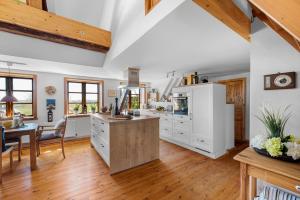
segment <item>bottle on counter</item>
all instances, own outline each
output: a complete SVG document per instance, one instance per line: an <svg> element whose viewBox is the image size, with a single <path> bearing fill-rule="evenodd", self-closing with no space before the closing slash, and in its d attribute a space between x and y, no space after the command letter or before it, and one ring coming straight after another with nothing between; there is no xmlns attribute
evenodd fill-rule
<svg viewBox="0 0 300 200"><path fill-rule="evenodd" d="M195 72L194 77L194 84L198 84L199 82L199 78L197 72Z"/></svg>
<svg viewBox="0 0 300 200"><path fill-rule="evenodd" d="M115 115L120 115L120 112L118 106L118 99L116 96L115 101L115 108L114 112L115 110Z"/></svg>

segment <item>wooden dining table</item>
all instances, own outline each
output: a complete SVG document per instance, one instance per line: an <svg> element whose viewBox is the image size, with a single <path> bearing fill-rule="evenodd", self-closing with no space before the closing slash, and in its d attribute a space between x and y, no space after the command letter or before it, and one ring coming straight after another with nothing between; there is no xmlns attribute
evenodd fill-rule
<svg viewBox="0 0 300 200"><path fill-rule="evenodd" d="M30 164L31 170L33 170L37 169L36 154L36 133L38 126L38 124L32 123L28 123L23 126L24 127L9 129L5 129L5 139L15 138L23 136L29 135L30 139ZM0 183L2 179L2 167L0 167ZM2 166L2 156L0 156L0 166ZM0 140L0 147L2 147L2 140ZM2 148L0 148L0 155L2 155Z"/></svg>

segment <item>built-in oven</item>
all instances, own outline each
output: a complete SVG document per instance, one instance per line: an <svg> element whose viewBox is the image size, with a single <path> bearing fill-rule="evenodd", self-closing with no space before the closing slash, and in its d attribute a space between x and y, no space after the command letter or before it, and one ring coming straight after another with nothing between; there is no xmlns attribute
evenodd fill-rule
<svg viewBox="0 0 300 200"><path fill-rule="evenodd" d="M183 92L179 92L181 93L173 93L173 113L174 115L178 115L189 116L191 112L191 95L189 93Z"/></svg>

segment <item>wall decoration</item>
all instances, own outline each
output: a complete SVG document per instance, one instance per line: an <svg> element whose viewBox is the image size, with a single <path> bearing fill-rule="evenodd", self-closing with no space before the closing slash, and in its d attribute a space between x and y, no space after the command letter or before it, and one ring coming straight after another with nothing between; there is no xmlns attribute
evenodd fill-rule
<svg viewBox="0 0 300 200"><path fill-rule="evenodd" d="M108 92L108 97L116 97L117 95L117 91L112 89L109 89Z"/></svg>
<svg viewBox="0 0 300 200"><path fill-rule="evenodd" d="M264 77L264 89L267 90L272 90L285 89L289 89L296 88L296 72L287 72L285 73L281 73L266 75Z"/></svg>
<svg viewBox="0 0 300 200"><path fill-rule="evenodd" d="M54 119L53 114L53 110L55 110L56 102L56 100L54 99L47 99L46 102L48 112L47 117L48 115L48 122L53 122L53 117Z"/></svg>
<svg viewBox="0 0 300 200"><path fill-rule="evenodd" d="M49 86L45 87L45 90L48 95L54 95L56 92L56 88L53 86Z"/></svg>
<svg viewBox="0 0 300 200"><path fill-rule="evenodd" d="M54 110L56 105L56 99L46 99L46 104L47 108L50 106L52 106L53 111ZM53 107L54 107L54 108L53 109Z"/></svg>

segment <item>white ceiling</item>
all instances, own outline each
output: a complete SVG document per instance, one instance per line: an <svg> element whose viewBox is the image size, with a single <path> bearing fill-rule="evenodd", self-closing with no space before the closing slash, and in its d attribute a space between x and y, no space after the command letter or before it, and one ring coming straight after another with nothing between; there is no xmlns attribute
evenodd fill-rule
<svg viewBox="0 0 300 200"><path fill-rule="evenodd" d="M201 73L214 73L218 72L222 73L226 72L249 71L250 66L249 43L222 23L191 1L187 1L161 21L151 30L112 61L112 63L107 67L115 69L123 69L130 66L137 66L141 68L141 79L149 81L165 76L167 72L175 70L179 72L187 72L195 70Z"/></svg>

